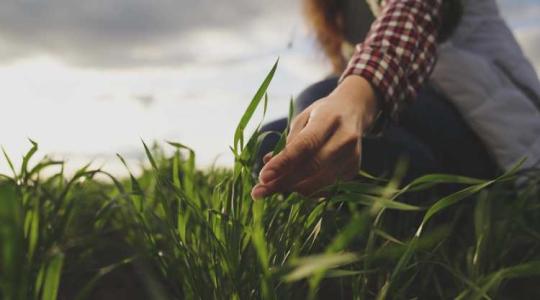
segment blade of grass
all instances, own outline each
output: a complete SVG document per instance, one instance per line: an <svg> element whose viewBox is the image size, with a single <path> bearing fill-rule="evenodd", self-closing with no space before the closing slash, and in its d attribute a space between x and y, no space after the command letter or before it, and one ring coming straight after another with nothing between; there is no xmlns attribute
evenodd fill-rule
<svg viewBox="0 0 540 300"><path fill-rule="evenodd" d="M61 274L64 260L64 256L62 253L58 253L53 257L48 265L45 277L44 276L44 281L42 295L41 300L53 300L57 299L58 290L60 282Z"/></svg>
<svg viewBox="0 0 540 300"><path fill-rule="evenodd" d="M235 153L239 154L244 145L244 131L247 126L260 102L263 98L272 80L278 65L279 58L274 64L271 70L266 77L254 96L250 102L242 117L241 118L234 135L234 139L233 148Z"/></svg>

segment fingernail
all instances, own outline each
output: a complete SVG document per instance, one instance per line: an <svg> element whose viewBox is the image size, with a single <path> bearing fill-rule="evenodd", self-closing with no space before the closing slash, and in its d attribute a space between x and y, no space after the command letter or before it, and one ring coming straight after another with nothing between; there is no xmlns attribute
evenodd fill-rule
<svg viewBox="0 0 540 300"><path fill-rule="evenodd" d="M259 180L263 183L267 183L277 178L277 172L271 169L269 170L264 170L260 173Z"/></svg>
<svg viewBox="0 0 540 300"><path fill-rule="evenodd" d="M254 201L258 200L263 199L267 191L267 189L263 186L258 185L254 187L251 193L251 196Z"/></svg>
<svg viewBox="0 0 540 300"><path fill-rule="evenodd" d="M271 153L267 153L263 158L263 160L264 164L268 163L268 162L272 157L272 153L270 152Z"/></svg>

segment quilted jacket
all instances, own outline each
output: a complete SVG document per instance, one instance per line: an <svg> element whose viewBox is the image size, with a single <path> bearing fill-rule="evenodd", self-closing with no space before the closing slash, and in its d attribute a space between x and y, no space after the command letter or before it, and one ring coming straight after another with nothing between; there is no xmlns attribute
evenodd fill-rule
<svg viewBox="0 0 540 300"><path fill-rule="evenodd" d="M508 169L521 159L526 158L525 167L531 167L540 165L540 83L534 69L523 53L512 33L502 18L495 0L466 0L463 18L454 35L449 41L439 47L438 60L431 78L432 84L448 97L458 109L471 127L483 141L501 168Z"/></svg>

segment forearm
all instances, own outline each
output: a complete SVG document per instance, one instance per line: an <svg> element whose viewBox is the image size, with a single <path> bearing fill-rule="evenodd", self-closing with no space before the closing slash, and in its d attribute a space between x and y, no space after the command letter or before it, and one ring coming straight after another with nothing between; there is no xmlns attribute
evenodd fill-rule
<svg viewBox="0 0 540 300"><path fill-rule="evenodd" d="M342 76L342 80L350 75L357 75L367 80L376 91L379 96L379 108L383 110L384 114L392 118L396 116L404 101L414 99L420 87L429 76L436 61L436 41L440 24L442 0L389 0L383 7L381 14L374 23L365 41L357 45L355 53L351 59L346 70Z"/></svg>

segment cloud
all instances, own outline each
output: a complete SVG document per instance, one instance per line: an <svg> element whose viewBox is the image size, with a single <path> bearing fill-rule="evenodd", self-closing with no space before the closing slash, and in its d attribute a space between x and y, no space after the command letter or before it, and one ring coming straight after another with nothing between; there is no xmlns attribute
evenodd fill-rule
<svg viewBox="0 0 540 300"><path fill-rule="evenodd" d="M277 56L276 46L285 45L293 32L295 23L301 23L298 13L298 6L301 1L273 0L229 0L225 1L205 0L1 0L0 5L0 64L36 56L51 56L71 65L95 68L110 68L121 69L147 67L177 67L187 63L208 64L235 62L240 58L256 60L265 55ZM518 3L513 0L498 0L504 15L518 31L518 35L533 22L533 28L538 28L537 17L540 7L534 0L524 0ZM528 54L538 64L538 35L536 41L530 38L521 39Z"/></svg>
<svg viewBox="0 0 540 300"><path fill-rule="evenodd" d="M119 68L164 65L177 65L195 58L196 53L185 49L193 48L188 37L191 32L198 30L218 29L222 32L239 32L262 17L274 15L278 13L290 14L289 4L284 0L229 0L225 1L205 0L29 0L6 0L0 2L0 62L6 62L37 55L45 55L57 57L70 64L86 66Z"/></svg>

